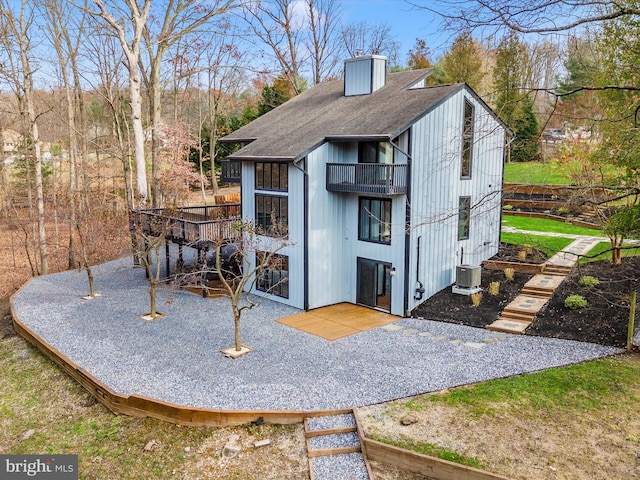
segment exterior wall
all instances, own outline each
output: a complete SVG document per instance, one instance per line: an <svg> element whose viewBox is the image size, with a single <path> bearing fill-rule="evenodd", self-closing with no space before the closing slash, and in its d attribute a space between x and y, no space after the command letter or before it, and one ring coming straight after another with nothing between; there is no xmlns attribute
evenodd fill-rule
<svg viewBox="0 0 640 480"><path fill-rule="evenodd" d="M358 240L358 219L359 197L365 195L338 193L326 191L326 163L357 163L358 148L356 143L324 144L308 156L309 187L308 192L309 232L308 243L309 309L342 302L356 303L357 265L357 258L361 257L392 264L397 273L392 279L391 296L391 312L398 315L403 315L404 293L404 270L405 214L406 198L403 194L389 197L392 201L391 210L392 225L391 230L391 245L386 245ZM396 151L395 163L406 163L406 157ZM402 141L406 150L407 143L405 135Z"/></svg>
<svg viewBox="0 0 640 480"><path fill-rule="evenodd" d="M288 173L288 192L264 192L270 195L283 195L288 196L288 220L289 232L287 246L277 253L288 256L289 266L289 299L281 297L272 294L267 296L272 300L299 308L304 308L304 204L304 174L292 164L289 164ZM242 162L242 215L245 220L255 221L255 167L253 162ZM273 250L275 243L271 237L263 236L257 239L257 250ZM258 296L265 294L254 289L252 293ZM253 256L250 261L255 262Z"/></svg>
<svg viewBox="0 0 640 480"><path fill-rule="evenodd" d="M500 207L505 130L464 88L463 89L412 126L412 140L411 237L409 264L409 276L408 309L412 311L420 302L455 282L455 266L461 264L479 265L481 261L494 255L498 252L500 227ZM471 179L461 179L461 166L463 111L465 98L475 106L474 127ZM470 196L472 205L469 235L467 240L458 241L458 204L460 196ZM425 292L421 300L415 300L413 292L418 285L418 281L422 282ZM418 266L418 238L420 238L420 257Z"/></svg>

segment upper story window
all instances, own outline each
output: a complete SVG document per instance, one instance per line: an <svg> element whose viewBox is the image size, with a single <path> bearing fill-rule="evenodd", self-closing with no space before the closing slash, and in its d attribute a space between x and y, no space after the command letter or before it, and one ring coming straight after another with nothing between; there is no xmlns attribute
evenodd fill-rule
<svg viewBox="0 0 640 480"><path fill-rule="evenodd" d="M255 190L288 191L288 163L264 162L255 162Z"/></svg>
<svg viewBox="0 0 640 480"><path fill-rule="evenodd" d="M474 108L472 104L465 100L464 105L464 122L462 140L461 176L461 178L471 178L472 166L472 159L474 135L473 136L474 128Z"/></svg>
<svg viewBox="0 0 640 480"><path fill-rule="evenodd" d="M467 196L459 198L458 230L458 240L464 240L469 238L470 232L470 223L471 197Z"/></svg>
<svg viewBox="0 0 640 480"><path fill-rule="evenodd" d="M391 200L387 199L367 198L359 198L359 229L358 234L359 240L388 244L391 244Z"/></svg>
<svg viewBox="0 0 640 480"><path fill-rule="evenodd" d="M360 163L368 163L389 164L393 164L393 146L388 142L359 142L358 161Z"/></svg>
<svg viewBox="0 0 640 480"><path fill-rule="evenodd" d="M255 194L256 210L256 225L262 234L272 236L282 236L287 235L288 226L288 197L282 196Z"/></svg>

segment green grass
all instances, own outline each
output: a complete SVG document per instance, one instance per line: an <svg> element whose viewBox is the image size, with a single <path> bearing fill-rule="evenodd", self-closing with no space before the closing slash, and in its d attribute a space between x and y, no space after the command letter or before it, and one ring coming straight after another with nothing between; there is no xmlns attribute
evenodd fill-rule
<svg viewBox="0 0 640 480"><path fill-rule="evenodd" d="M578 226L564 222L550 219L508 215L504 214L502 224L508 226L523 230L583 235L596 236L605 236L600 230Z"/></svg>
<svg viewBox="0 0 640 480"><path fill-rule="evenodd" d="M555 162L544 163L534 162L505 163L504 178L504 182L511 183L569 185L574 182L568 176L569 170Z"/></svg>
<svg viewBox="0 0 640 480"><path fill-rule="evenodd" d="M373 435L370 437L374 440L401 448L414 451L422 454L427 455L474 468L483 468L483 464L478 459L462 455L443 447L434 444L423 442L417 442L409 440L398 441L389 438Z"/></svg>
<svg viewBox="0 0 640 480"><path fill-rule="evenodd" d="M580 259L581 263L588 262L606 260L611 260L611 245L609 241L603 241L594 246L585 256ZM632 256L636 256L640 255L640 246L637 246L633 248L627 248L622 250L622 257Z"/></svg>
<svg viewBox="0 0 640 480"><path fill-rule="evenodd" d="M553 411L561 408L565 411L597 415L597 411L622 404L630 405L640 401L637 395L637 385L640 374L640 364L623 362L612 357L548 370L531 374L524 374L508 378L488 381L472 386L453 389L441 395L428 395L417 397L407 402L407 407L415 410L428 408L431 402L442 402L449 405L463 406L476 415L495 415L497 411L515 412L530 411L534 416L536 411Z"/></svg>
<svg viewBox="0 0 640 480"><path fill-rule="evenodd" d="M501 241L505 243L520 245L529 245L545 253L549 258L560 251L561 251L574 241L573 239L564 237L554 237L539 235L533 235L521 233L507 232L502 232L501 237Z"/></svg>

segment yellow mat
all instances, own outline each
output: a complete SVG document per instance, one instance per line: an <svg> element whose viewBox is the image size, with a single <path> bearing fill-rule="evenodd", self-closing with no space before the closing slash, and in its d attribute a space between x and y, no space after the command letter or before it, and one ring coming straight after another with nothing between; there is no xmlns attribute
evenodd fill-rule
<svg viewBox="0 0 640 480"><path fill-rule="evenodd" d="M373 328L382 326L399 321L400 317L368 308L348 303L340 303L279 319L278 322L291 327L320 337L331 341Z"/></svg>

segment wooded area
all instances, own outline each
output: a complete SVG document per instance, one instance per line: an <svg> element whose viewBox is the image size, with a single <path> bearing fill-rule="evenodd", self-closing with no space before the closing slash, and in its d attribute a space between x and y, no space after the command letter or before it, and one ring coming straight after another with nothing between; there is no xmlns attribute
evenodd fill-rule
<svg viewBox="0 0 640 480"><path fill-rule="evenodd" d="M20 1L0 0L0 135L3 144L0 154L0 207L3 221L16 238L12 248L26 249L32 276L49 272L51 254L55 257L56 269L80 267L91 261L91 253L111 248L123 252L128 243L127 213L138 207L184 206L193 191L200 191L201 201L211 203L218 186L220 159L228 153L216 140L321 81L341 78L342 59L361 54L387 55L391 70L432 68L429 84L465 82L472 86L515 133L508 161L549 160L581 162L576 183L618 188L626 206L636 208L640 167L638 140L637 20L640 13L631 0L609 5L588 1L576 6L553 0L542 5L532 1L478 3L464 0L406 1L420 15L435 11L451 34L452 44L435 59L426 41L417 37L414 47L402 53L389 24L343 23L341 0L212 0L120 0L116 2L52 0ZM638 217L632 214L608 226L616 239L638 228L627 221ZM566 24L557 25L552 18L567 18Z"/></svg>

